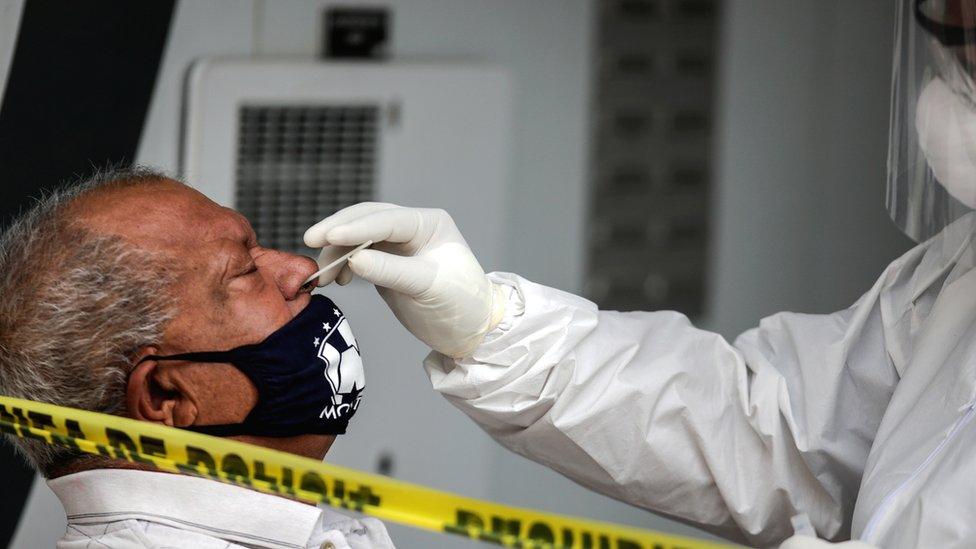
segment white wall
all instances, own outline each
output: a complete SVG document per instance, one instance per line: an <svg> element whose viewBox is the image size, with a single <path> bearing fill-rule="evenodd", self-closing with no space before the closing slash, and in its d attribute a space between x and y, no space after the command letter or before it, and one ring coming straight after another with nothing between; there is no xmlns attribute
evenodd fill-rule
<svg viewBox="0 0 976 549"><path fill-rule="evenodd" d="M885 266L910 244L888 219L883 204L894 3L887 0L856 1L842 0L733 0L727 3L717 142L719 162L714 240L716 253L711 286L708 326L730 337L756 324L759 318L780 310L823 312L845 308L870 286Z"/></svg>

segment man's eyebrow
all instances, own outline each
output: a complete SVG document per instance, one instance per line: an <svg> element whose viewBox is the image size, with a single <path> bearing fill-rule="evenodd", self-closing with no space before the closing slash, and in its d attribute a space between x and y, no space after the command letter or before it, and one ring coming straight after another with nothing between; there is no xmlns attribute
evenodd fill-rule
<svg viewBox="0 0 976 549"><path fill-rule="evenodd" d="M244 250L240 251L231 251L228 263L233 275L241 274L255 267L255 261L251 254Z"/></svg>
<svg viewBox="0 0 976 549"><path fill-rule="evenodd" d="M235 276L248 269L253 261L249 253L243 250L235 249L241 243L238 241L232 245L233 240L225 240L225 243L218 248L214 253L216 260L213 264L215 266L208 275L216 284L221 285L226 281Z"/></svg>

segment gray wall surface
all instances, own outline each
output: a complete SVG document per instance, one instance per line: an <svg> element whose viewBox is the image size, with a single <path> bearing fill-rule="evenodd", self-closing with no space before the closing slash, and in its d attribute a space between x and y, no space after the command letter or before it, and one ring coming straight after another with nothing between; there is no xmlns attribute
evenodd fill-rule
<svg viewBox="0 0 976 549"><path fill-rule="evenodd" d="M894 13L895 4L886 0L857 1L835 0L734 0L727 3L717 142L719 155L715 203L714 267L711 271L711 313L703 324L730 337L758 323L759 319L776 311L827 312L847 307L871 286L886 264L912 245L889 220L883 204Z"/></svg>

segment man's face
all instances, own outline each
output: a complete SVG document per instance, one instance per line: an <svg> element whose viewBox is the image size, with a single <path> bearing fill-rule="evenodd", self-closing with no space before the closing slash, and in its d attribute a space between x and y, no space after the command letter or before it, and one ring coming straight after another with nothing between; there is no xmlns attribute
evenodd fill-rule
<svg viewBox="0 0 976 549"><path fill-rule="evenodd" d="M259 342L294 318L310 302L310 295L301 283L318 268L312 259L261 247L248 221L239 213L215 204L200 193L173 181L105 191L83 201L78 213L84 223L101 232L115 233L143 248L163 255L176 277L175 289L177 314L168 325L159 349L146 349L140 354L172 354L196 351L224 350ZM132 417L181 427L242 422L257 401L257 389L244 374L230 364L148 361L137 367L130 379L126 406ZM324 456L335 437L322 434L286 438L234 437L253 443L316 458Z"/></svg>

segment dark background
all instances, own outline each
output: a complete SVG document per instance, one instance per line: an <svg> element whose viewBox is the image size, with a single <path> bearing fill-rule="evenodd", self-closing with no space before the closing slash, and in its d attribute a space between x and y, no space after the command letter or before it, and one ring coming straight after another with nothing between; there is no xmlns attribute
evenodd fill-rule
<svg viewBox="0 0 976 549"><path fill-rule="evenodd" d="M135 155L171 21L175 0L130 2L121 0L51 1L32 1L25 3L15 51L0 112L0 163L3 180L0 189L0 225L5 226L45 188L80 177L108 164L122 165L130 163ZM9 546L35 475L8 443L0 446L0 470L5 471L5 484L0 504L0 547Z"/></svg>

